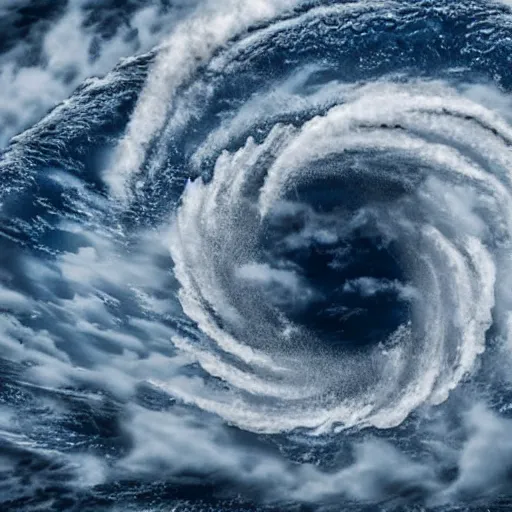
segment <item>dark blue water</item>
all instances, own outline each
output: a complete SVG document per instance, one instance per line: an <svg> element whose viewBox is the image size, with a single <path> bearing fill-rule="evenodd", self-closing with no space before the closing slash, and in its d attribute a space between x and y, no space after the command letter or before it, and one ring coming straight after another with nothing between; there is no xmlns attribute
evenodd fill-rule
<svg viewBox="0 0 512 512"><path fill-rule="evenodd" d="M0 7L0 343L0 511L124 511L509 510L512 466L510 354L512 214L512 11L505 1L272 1L195 2L31 1Z"/></svg>

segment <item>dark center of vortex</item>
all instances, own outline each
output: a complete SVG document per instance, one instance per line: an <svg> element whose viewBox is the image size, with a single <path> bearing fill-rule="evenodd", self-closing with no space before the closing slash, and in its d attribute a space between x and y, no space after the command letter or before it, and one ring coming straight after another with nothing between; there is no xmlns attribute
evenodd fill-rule
<svg viewBox="0 0 512 512"><path fill-rule="evenodd" d="M355 176L348 178L317 180L295 188L286 201L275 209L266 226L263 244L265 253L274 267L290 269L299 277L301 285L293 294L285 295L274 293L271 297L278 309L295 324L312 332L329 346L355 350L385 342L396 329L410 319L411 298L400 259L400 243L381 233L379 211L385 212L387 203L404 195L406 191L398 184Z"/></svg>

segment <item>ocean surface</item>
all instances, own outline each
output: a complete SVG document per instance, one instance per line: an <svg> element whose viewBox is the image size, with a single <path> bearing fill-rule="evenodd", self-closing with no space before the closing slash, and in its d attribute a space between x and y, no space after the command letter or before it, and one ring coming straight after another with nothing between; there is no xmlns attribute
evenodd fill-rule
<svg viewBox="0 0 512 512"><path fill-rule="evenodd" d="M216 511L337 512L512 511L512 0L3 0L0 4L0 511L5 512L188 512Z"/></svg>

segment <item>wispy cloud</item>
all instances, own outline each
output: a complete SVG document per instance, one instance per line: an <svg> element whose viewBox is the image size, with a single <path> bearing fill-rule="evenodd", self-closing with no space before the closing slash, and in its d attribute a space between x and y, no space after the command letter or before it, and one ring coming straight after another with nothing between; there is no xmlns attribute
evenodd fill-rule
<svg viewBox="0 0 512 512"><path fill-rule="evenodd" d="M193 8L197 2L179 2L170 10L163 1L138 2L132 1L117 12L107 1L101 5L85 0L71 0L66 3L60 2L40 8L41 14L47 12L49 19L36 20L26 33L10 35L16 43L8 42L11 46L0 57L0 87L2 91L0 98L0 148L6 145L11 138L37 121L49 110L69 96L71 92L87 78L106 74L121 58L148 51L160 42L161 38L170 31L183 14ZM23 7L12 2L3 6L2 16L7 27L12 25L18 17L17 11Z"/></svg>

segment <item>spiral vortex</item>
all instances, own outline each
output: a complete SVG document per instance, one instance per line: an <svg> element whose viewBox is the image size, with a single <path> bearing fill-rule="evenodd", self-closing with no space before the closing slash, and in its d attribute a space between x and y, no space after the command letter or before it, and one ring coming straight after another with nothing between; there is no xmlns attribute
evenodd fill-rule
<svg viewBox="0 0 512 512"><path fill-rule="evenodd" d="M247 430L272 433L304 428L319 432L357 426L395 427L423 403L439 404L473 369L478 355L484 352L496 297L496 276L506 289L510 235L510 124L478 95L478 87L466 85L463 71L439 69L434 75L449 75L443 80L408 72L398 39L374 64L372 54L361 52L357 69L346 70L344 59L353 59L358 37L367 38L384 17L384 30L415 18L422 7L401 4L358 2L316 6L258 29L201 63L205 69L182 89L165 93L174 104L144 165L155 175L170 151L180 152L177 142L197 128L198 119L205 120L204 112L216 112L223 121L206 129L204 140L180 156L183 166L203 176L187 185L175 218L170 243L183 311L208 339L199 345L176 336L173 343L194 357L205 371L230 386L227 398L223 390L205 398L178 391L177 395ZM131 125L152 134L156 126L144 124L154 99L140 101ZM275 69L270 86L263 59L279 61L286 70ZM122 171L124 188L132 161L122 158L114 173ZM312 62L309 53L323 44L322 58ZM386 56L393 64L391 74L380 71ZM129 132L121 147L141 143ZM235 96L226 108L223 104L228 89ZM241 81L250 91L236 89ZM418 62L420 69L432 63Z"/></svg>
<svg viewBox="0 0 512 512"><path fill-rule="evenodd" d="M219 155L210 182L199 180L187 186L176 219L170 245L184 311L214 343L214 350L175 340L180 348L192 352L204 369L236 388L236 408L213 399L201 405L243 428L271 432L300 428L327 429L338 423L344 426L371 425L383 428L397 426L416 407L424 402L439 403L472 371L477 356L485 350L485 334L492 322L496 277L510 248L511 218L509 130L505 122L489 110L436 83L382 83L337 89L338 105L296 126L275 123L261 143L249 138L241 149ZM328 189L330 204L319 210L314 192ZM251 395L273 399L271 404L254 400ZM378 264L364 264L377 256ZM364 197L349 197L355 190ZM210 158L204 149L201 158ZM227 362L225 354L236 358Z"/></svg>
<svg viewBox="0 0 512 512"><path fill-rule="evenodd" d="M13 139L1 155L1 248L0 327L12 386L88 403L107 400L121 432L131 440L112 447L80 432L90 453L101 460L101 476L90 488L160 473L186 487L197 474L201 484L212 477L211 496L247 493L251 503L330 505L342 495L350 506L374 504L464 507L469 499L493 500L509 494L512 442L509 435L512 308L512 17L508 2L429 0L363 1L233 0L201 3L149 52L128 57L103 78L90 78L42 120ZM58 425L61 440L79 435L53 410L44 412L45 425ZM48 433L32 438L35 447L67 454L52 439ZM21 410L19 396L10 392L2 402ZM187 495L186 507L204 506ZM40 409L22 403L34 418ZM358 446L347 456L345 443Z"/></svg>

